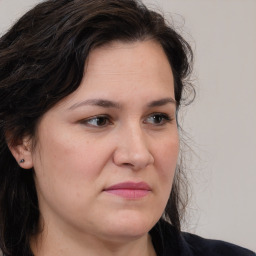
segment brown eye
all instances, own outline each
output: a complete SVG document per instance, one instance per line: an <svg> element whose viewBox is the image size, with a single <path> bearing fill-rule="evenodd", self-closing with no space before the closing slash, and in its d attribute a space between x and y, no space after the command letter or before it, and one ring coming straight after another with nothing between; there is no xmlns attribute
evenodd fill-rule
<svg viewBox="0 0 256 256"><path fill-rule="evenodd" d="M87 125L89 126L100 127L104 127L111 123L110 122L109 118L105 116L97 116L90 118L82 121L82 123Z"/></svg>
<svg viewBox="0 0 256 256"><path fill-rule="evenodd" d="M145 122L153 125L162 125L166 123L171 121L171 119L167 114L159 113L155 113L157 114L153 114L148 117Z"/></svg>

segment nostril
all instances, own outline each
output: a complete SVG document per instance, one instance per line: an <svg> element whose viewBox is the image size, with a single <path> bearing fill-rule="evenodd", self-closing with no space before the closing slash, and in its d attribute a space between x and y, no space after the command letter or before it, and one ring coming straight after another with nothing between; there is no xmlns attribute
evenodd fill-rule
<svg viewBox="0 0 256 256"><path fill-rule="evenodd" d="M128 166L132 166L132 164L130 163L123 163L123 165Z"/></svg>

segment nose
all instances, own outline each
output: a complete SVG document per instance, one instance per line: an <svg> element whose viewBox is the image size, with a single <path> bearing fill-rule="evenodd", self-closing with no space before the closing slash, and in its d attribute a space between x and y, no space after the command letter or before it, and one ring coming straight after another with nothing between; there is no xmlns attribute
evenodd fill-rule
<svg viewBox="0 0 256 256"><path fill-rule="evenodd" d="M123 131L118 139L117 146L114 153L113 159L115 164L119 166L124 166L129 167L134 170L141 170L154 163L154 158L149 148L148 142L146 136L143 132L142 128L138 125L137 127L130 127L124 130Z"/></svg>

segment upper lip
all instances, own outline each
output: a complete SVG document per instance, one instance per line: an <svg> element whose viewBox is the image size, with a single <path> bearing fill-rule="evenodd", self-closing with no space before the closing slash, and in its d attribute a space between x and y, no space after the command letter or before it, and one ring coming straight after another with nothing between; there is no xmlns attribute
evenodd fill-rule
<svg viewBox="0 0 256 256"><path fill-rule="evenodd" d="M126 182L115 184L110 186L103 190L106 190L104 191L113 190L123 189L138 190L146 190L150 191L151 189L151 188L147 183L143 182L132 182L128 181L130 182Z"/></svg>

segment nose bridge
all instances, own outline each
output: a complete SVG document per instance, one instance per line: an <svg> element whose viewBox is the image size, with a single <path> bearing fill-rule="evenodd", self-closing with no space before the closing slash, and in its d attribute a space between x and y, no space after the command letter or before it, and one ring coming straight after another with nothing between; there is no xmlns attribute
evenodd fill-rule
<svg viewBox="0 0 256 256"><path fill-rule="evenodd" d="M139 121L130 121L129 123L121 127L120 138L118 139L118 143L115 154L115 162L119 165L128 165L135 169L142 169L154 162L153 157L150 151L149 146L146 135L141 126Z"/></svg>
<svg viewBox="0 0 256 256"><path fill-rule="evenodd" d="M141 125L138 123L132 123L127 127L128 128L124 130L127 137L127 141L126 144L127 148L130 148L132 153L139 153L145 151L147 151L148 147L145 135L142 130Z"/></svg>

